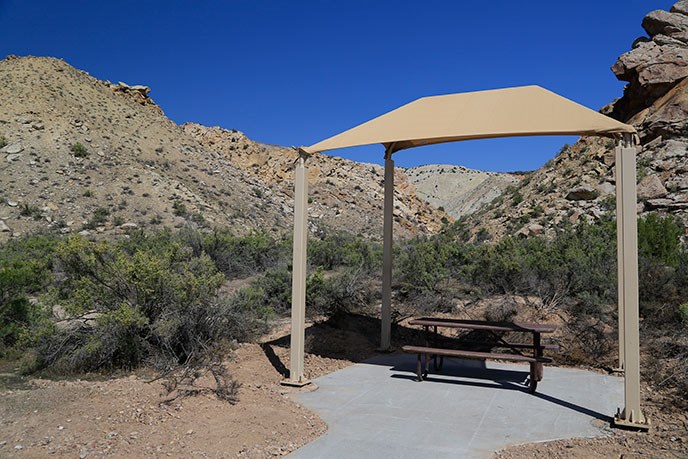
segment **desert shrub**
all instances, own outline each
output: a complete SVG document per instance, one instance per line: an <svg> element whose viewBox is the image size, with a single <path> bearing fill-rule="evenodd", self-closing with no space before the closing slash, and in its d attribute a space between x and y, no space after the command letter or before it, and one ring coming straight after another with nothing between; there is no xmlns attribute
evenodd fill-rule
<svg viewBox="0 0 688 459"><path fill-rule="evenodd" d="M267 311L273 311L279 314L284 314L290 312L291 300L291 283L292 281L291 272L286 269L274 269L268 271L256 280L252 282L251 287L261 292L262 298L262 308Z"/></svg>
<svg viewBox="0 0 688 459"><path fill-rule="evenodd" d="M37 235L28 238L11 241L0 248L0 354L4 353L7 348L16 345L23 336L27 334L33 324L44 318L40 307L28 298L39 293L49 284L52 265L52 254L57 240L51 236Z"/></svg>
<svg viewBox="0 0 688 459"><path fill-rule="evenodd" d="M369 284L369 278L363 268L345 268L337 272L326 273L323 269L317 269L306 278L306 313L310 316L324 316L328 317L350 311L358 307L367 305L371 301L372 295ZM252 281L248 286L241 289L234 295L232 301L241 304L242 309L253 311L258 315L266 319L276 315L281 316L288 315L291 309L292 281L292 276L290 271L284 268L278 268L269 270Z"/></svg>
<svg viewBox="0 0 688 459"><path fill-rule="evenodd" d="M368 305L374 296L369 284L369 279L362 268L347 268L342 271L328 277L321 271L317 271L309 277L307 285L307 295L306 300L307 312L312 315L323 315L327 317L334 317Z"/></svg>
<svg viewBox="0 0 688 459"><path fill-rule="evenodd" d="M30 323L33 307L26 294L27 290L31 290L37 285L41 283L41 274L34 263L29 263L16 266L7 266L0 268L0 354L8 347L15 345L26 328Z"/></svg>
<svg viewBox="0 0 688 459"><path fill-rule="evenodd" d="M41 367L51 366L66 371L85 371L116 367L131 368L149 360L170 365L182 363L203 351L207 344L227 337L221 323L226 317L225 307L215 299L215 294L224 279L207 256L194 257L190 250L175 242L163 244L160 238L134 249L131 244L119 245L102 242L91 242L79 237L65 239L57 249L57 258L62 274L55 297L73 318L89 313L96 318L94 323L86 325L74 322L72 327L46 334L36 343Z"/></svg>
<svg viewBox="0 0 688 459"><path fill-rule="evenodd" d="M255 275L280 264L285 264L289 256L287 244L279 242L262 232L255 232L245 236L235 236L228 232L217 230L202 237L200 248L211 257L217 267L227 278L244 277Z"/></svg>
<svg viewBox="0 0 688 459"><path fill-rule="evenodd" d="M683 303L678 306L677 311L680 320L683 324L688 325L688 303Z"/></svg>
<svg viewBox="0 0 688 459"><path fill-rule="evenodd" d="M8 145L9 142L8 141L3 135L0 135L0 148L3 148Z"/></svg>
<svg viewBox="0 0 688 459"><path fill-rule="evenodd" d="M85 229L95 229L96 227L101 226L107 221L107 217L109 216L110 212L107 208L103 207L97 207L94 211L91 217L84 226Z"/></svg>
<svg viewBox="0 0 688 459"><path fill-rule="evenodd" d="M88 157L90 153L84 145L78 142L76 143L75 143L70 146L70 150L75 157L79 158L83 158Z"/></svg>
<svg viewBox="0 0 688 459"><path fill-rule="evenodd" d="M460 270L453 270L452 276L479 287L486 293L513 293L539 296L545 307L554 308L562 304L565 298L576 298L585 293L585 300L588 308L594 299L605 301L612 299L615 292L616 254L613 222L609 221L594 225L582 225L565 227L551 240L540 237L522 239L507 237L493 245L477 244L453 249L454 256L449 266L461 266ZM442 260L438 252L437 259Z"/></svg>
<svg viewBox="0 0 688 459"><path fill-rule="evenodd" d="M652 259L660 261L664 264L671 267L677 267L680 249L680 237L684 232L674 217L670 216L661 217L653 213L647 215L638 219L638 246L639 256L643 256Z"/></svg>
<svg viewBox="0 0 688 459"><path fill-rule="evenodd" d="M448 253L448 245L438 238L430 239L416 239L402 245L396 264L398 271L398 279L400 291L403 296L410 296L423 293L435 293L439 291L438 285L448 276L449 272L447 265Z"/></svg>
<svg viewBox="0 0 688 459"><path fill-rule="evenodd" d="M188 211L185 204L180 200L175 200L172 205L174 215L183 217L188 215Z"/></svg>
<svg viewBox="0 0 688 459"><path fill-rule="evenodd" d="M20 216L30 217L36 220L40 220L42 216L42 212L40 208L34 205L23 204L20 211Z"/></svg>
<svg viewBox="0 0 688 459"><path fill-rule="evenodd" d="M371 271L381 267L382 259L382 254L381 247L377 244L367 241L362 238L349 235L343 233L326 234L322 238L309 240L308 245L308 260L311 265L319 267L326 270L331 270L341 266L356 267L363 267L366 271Z"/></svg>

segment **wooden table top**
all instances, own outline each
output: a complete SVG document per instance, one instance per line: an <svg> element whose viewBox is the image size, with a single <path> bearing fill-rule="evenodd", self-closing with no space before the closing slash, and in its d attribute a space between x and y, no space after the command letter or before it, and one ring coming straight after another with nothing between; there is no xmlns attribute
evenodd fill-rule
<svg viewBox="0 0 688 459"><path fill-rule="evenodd" d="M422 317L424 318L413 319L409 321L409 325L434 326L441 327L465 329L515 332L546 333L553 333L557 328L555 324L511 322L500 322L443 318Z"/></svg>

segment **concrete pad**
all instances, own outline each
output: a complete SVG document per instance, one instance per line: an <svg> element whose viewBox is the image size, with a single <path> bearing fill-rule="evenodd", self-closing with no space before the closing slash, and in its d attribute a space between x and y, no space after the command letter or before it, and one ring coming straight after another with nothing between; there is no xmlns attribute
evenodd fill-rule
<svg viewBox="0 0 688 459"><path fill-rule="evenodd" d="M536 394L530 394L524 384L529 372L528 365L445 359L442 374L431 373L426 381L418 383L415 376L416 356L396 354L380 356L319 378L314 381L319 387L315 392L293 394L296 401L319 414L328 425L328 433L288 456L295 459L324 458L489 458L493 452L509 445L566 438L605 435L612 417L623 401L623 379L587 371L546 366Z"/></svg>

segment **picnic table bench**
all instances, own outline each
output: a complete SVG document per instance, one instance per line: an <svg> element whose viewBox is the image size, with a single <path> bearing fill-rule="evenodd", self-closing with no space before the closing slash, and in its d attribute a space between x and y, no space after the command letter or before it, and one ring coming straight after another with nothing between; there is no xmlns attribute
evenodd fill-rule
<svg viewBox="0 0 688 459"><path fill-rule="evenodd" d="M450 357L482 360L491 359L530 363L529 387L531 394L536 391L538 382L543 379L543 364L552 362L552 358L544 356L544 351L557 349L557 345L543 344L541 338L542 333L552 333L557 329L556 325L532 323L484 321L444 318L434 318L424 317L409 321L409 325L418 325L424 328L426 339L425 346L417 346L407 345L402 348L404 352L417 354L417 372L418 382L423 381L423 376L428 374L430 356L432 356L434 369L441 370L444 357ZM470 345L484 345L489 344L490 348L507 349L511 352L499 352L470 350L451 347L440 347L438 343L438 329L443 327L452 329L479 330L485 331L497 339L490 343L471 341L461 341L453 340L451 344ZM516 343L508 342L499 335L500 332L522 332L532 335L532 343ZM533 350L531 355L524 354L521 350ZM425 356L425 371L423 374L422 356Z"/></svg>

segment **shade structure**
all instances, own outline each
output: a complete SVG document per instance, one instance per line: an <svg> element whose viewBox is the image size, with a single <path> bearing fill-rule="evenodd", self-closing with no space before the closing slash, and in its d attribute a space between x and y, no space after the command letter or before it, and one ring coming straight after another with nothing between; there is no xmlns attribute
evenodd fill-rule
<svg viewBox="0 0 688 459"><path fill-rule="evenodd" d="M617 137L623 134L637 134L632 126L624 124L538 86L519 87L427 97L419 99L353 128L303 149L307 153L320 152L349 147L373 144L383 144L390 152L426 145L465 140L520 136L565 135L592 135Z"/></svg>
<svg viewBox="0 0 688 459"><path fill-rule="evenodd" d="M538 86L520 87L422 98L353 128L310 146L300 148L295 189L295 228L290 375L285 384L301 385L309 383L304 377L303 358L305 295L306 275L305 271L307 211L307 189L305 163L309 154L360 145L381 144L385 147L385 161L382 295L381 316L381 350L389 350L391 343L392 260L394 179L393 152L419 146L466 140L521 136L566 135L593 135L619 138L616 156L618 259L619 263L619 304L620 368L625 371L625 404L614 419L618 425L644 429L649 425L640 408L638 316L638 289L635 166L637 135L635 128L596 112Z"/></svg>

